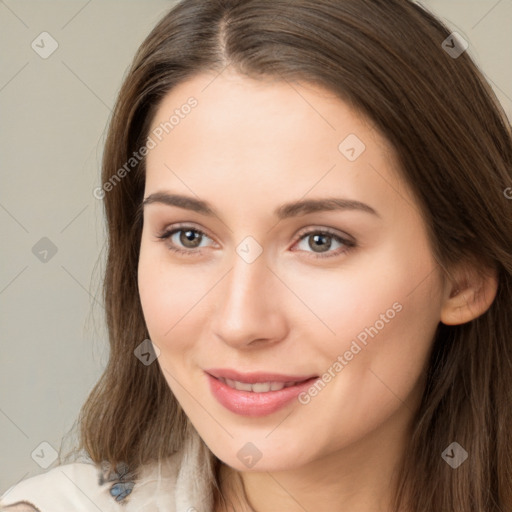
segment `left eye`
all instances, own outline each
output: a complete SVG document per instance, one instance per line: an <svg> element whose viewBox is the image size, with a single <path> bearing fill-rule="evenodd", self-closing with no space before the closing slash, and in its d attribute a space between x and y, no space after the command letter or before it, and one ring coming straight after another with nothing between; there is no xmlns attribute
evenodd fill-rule
<svg viewBox="0 0 512 512"><path fill-rule="evenodd" d="M320 230L311 230L301 235L299 239L299 243L304 242L309 239L306 247L313 249L313 253L312 257L317 258L323 258L337 256L347 252L355 246L355 243L351 240L347 239L328 230ZM341 250L334 252L330 251L333 241L341 245ZM319 253L315 249L320 249Z"/></svg>
<svg viewBox="0 0 512 512"><path fill-rule="evenodd" d="M349 251L356 244L351 240L347 239L327 229L315 229L301 234L297 243L298 244L309 239L308 247L314 250L312 257L317 258L322 258L336 256ZM200 245L204 238L212 239L202 231L192 226L179 226L165 231L157 236L158 239L169 241L168 246L169 250L177 253L189 255L198 255L201 251L194 249L200 249ZM333 241L341 245L341 250L334 252L330 251ZM300 249L301 252L310 252L304 249ZM176 241L174 236L179 234ZM315 250L320 248L320 252Z"/></svg>

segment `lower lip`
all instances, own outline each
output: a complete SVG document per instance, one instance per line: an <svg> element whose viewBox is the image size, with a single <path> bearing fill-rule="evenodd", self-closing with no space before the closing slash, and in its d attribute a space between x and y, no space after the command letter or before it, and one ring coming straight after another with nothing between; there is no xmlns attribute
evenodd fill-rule
<svg viewBox="0 0 512 512"><path fill-rule="evenodd" d="M292 401L302 392L309 388L319 378L316 377L295 385L276 391L271 391L260 393L237 390L230 387L211 375L207 374L211 391L220 404L232 412L244 416L256 417L268 415L282 408Z"/></svg>

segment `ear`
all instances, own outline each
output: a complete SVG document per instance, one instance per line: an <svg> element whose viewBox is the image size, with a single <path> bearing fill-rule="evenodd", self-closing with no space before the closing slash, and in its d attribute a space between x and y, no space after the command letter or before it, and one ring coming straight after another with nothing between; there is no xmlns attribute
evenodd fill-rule
<svg viewBox="0 0 512 512"><path fill-rule="evenodd" d="M480 267L464 265L456 270L454 274L445 284L445 299L441 311L441 322L447 325L457 325L466 323L482 315L488 310L495 298L498 286L497 272L493 269L483 269Z"/></svg>

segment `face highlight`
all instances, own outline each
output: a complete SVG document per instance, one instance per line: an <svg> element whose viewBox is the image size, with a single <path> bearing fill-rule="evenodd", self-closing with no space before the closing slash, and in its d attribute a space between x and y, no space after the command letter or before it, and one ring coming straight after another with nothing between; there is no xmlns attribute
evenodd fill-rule
<svg viewBox="0 0 512 512"><path fill-rule="evenodd" d="M277 471L336 461L342 452L348 457L360 450L377 450L385 440L402 438L421 394L425 368L442 307L442 279L428 242L426 228L415 201L399 175L391 146L366 119L328 91L312 85L257 81L226 72L213 79L214 75L200 75L176 87L164 98L150 127L155 131L193 96L198 104L167 131L147 155L144 218L138 274L141 303L150 337L160 350L157 363L178 401L202 438L218 458L239 471L250 471L241 454L256 447L260 455L254 471ZM230 411L212 394L206 369L231 368L241 373L262 372L319 377L296 398L272 413L253 416Z"/></svg>

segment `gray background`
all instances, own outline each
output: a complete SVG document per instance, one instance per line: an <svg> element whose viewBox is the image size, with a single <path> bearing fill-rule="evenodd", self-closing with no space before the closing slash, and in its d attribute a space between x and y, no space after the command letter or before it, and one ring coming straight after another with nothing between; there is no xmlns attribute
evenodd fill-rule
<svg viewBox="0 0 512 512"><path fill-rule="evenodd" d="M0 0L0 154L1 160L0 219L3 254L0 278L1 333L0 358L0 494L21 479L43 472L43 466L52 462L52 449L45 442L58 451L64 434L72 427L80 407L105 365L108 353L99 288L104 261L105 233L100 202L91 193L99 184L100 163L107 122L117 93L136 49L163 14L173 5L172 1L129 1L125 0L51 1ZM490 81L508 114L512 119L512 0L444 1L423 2L470 42L469 51ZM43 32L48 32L58 44L57 50L44 60L30 45ZM50 48L47 38L44 50Z"/></svg>

